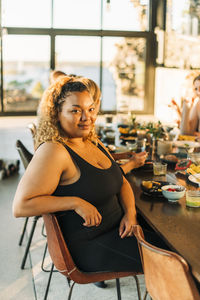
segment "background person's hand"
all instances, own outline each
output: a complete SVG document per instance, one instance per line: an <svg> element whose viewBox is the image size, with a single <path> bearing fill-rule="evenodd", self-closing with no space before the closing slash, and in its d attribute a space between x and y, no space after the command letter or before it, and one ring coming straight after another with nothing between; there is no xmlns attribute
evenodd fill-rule
<svg viewBox="0 0 200 300"><path fill-rule="evenodd" d="M138 224L137 222L136 215L133 215L125 214L121 220L119 228L119 234L121 238L132 236L134 233L133 228L134 230L134 225Z"/></svg>
<svg viewBox="0 0 200 300"><path fill-rule="evenodd" d="M147 158L147 152L145 151L143 152L137 153L133 152L131 158L129 159L134 161L134 168L138 168L144 165L145 161Z"/></svg>
<svg viewBox="0 0 200 300"><path fill-rule="evenodd" d="M79 215L84 219L84 221L83 225L88 227L97 226L101 223L102 217L100 213L98 211L95 206L84 200L80 198L76 199L78 200L75 206L75 212Z"/></svg>

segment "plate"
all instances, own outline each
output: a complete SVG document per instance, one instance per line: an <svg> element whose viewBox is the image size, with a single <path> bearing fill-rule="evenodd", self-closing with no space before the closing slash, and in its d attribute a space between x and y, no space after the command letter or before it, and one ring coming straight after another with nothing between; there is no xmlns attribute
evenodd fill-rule
<svg viewBox="0 0 200 300"><path fill-rule="evenodd" d="M195 176L191 175L190 174L188 178L189 180L190 181L194 183L199 185L200 187L200 173L196 174ZM199 182L198 180L199 177Z"/></svg>
<svg viewBox="0 0 200 300"><path fill-rule="evenodd" d="M163 181L150 180L146 180L146 181L144 179L141 184L141 188L144 194L150 196L159 197L163 197L163 196L162 192L161 187L165 185L174 185L174 184L169 182ZM143 185L144 180L145 182L152 182L153 184L152 188L148 188L145 186Z"/></svg>
<svg viewBox="0 0 200 300"><path fill-rule="evenodd" d="M191 141L183 140L185 141L177 141L173 142L173 145L177 147L186 148L184 149L191 148L195 148L200 147L200 143Z"/></svg>

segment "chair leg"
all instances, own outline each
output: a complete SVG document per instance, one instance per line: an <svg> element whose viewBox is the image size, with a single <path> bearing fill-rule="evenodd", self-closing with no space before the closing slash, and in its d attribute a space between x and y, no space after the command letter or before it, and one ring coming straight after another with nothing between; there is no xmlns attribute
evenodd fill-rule
<svg viewBox="0 0 200 300"><path fill-rule="evenodd" d="M68 300L72 300L71 299L73 288L75 284L75 283L74 281L70 288L68 296Z"/></svg>
<svg viewBox="0 0 200 300"><path fill-rule="evenodd" d="M27 256L29 251L33 236L37 222L39 218L37 215L36 217L34 217L32 226L30 234L28 240L25 251L24 256L22 260L21 269L25 269L24 268L26 262Z"/></svg>
<svg viewBox="0 0 200 300"><path fill-rule="evenodd" d="M45 269L44 266L45 259L48 247L48 246L47 242L46 242L43 255L41 266L42 271L50 273L48 272L51 272L51 270ZM58 272L58 270L53 270L53 272Z"/></svg>
<svg viewBox="0 0 200 300"><path fill-rule="evenodd" d="M25 220L24 224L20 238L18 245L21 246L23 241L24 236L26 231L27 224L29 219L29 217L26 217Z"/></svg>
<svg viewBox="0 0 200 300"><path fill-rule="evenodd" d="M146 288L145 293L143 300L146 300L148 293L147 289Z"/></svg>
<svg viewBox="0 0 200 300"><path fill-rule="evenodd" d="M43 222L43 224L41 233L44 237L48 237L47 236L45 232L45 226Z"/></svg>
<svg viewBox="0 0 200 300"><path fill-rule="evenodd" d="M133 276L135 280L137 289L138 299L141 300L141 293L140 288L139 281L136 275L134 276Z"/></svg>
<svg viewBox="0 0 200 300"><path fill-rule="evenodd" d="M116 282L117 294L117 299L120 300L121 300L121 295L120 282L119 278L116 278Z"/></svg>
<svg viewBox="0 0 200 300"><path fill-rule="evenodd" d="M49 272L49 270L46 270L44 267L44 263L46 255L48 245L47 242L46 242L43 255L41 266L42 271L47 272Z"/></svg>
<svg viewBox="0 0 200 300"><path fill-rule="evenodd" d="M52 264L49 276L46 289L45 293L44 300L46 300L48 295L50 285L53 272L54 266L53 262Z"/></svg>
<svg viewBox="0 0 200 300"><path fill-rule="evenodd" d="M71 279L70 279L67 277L66 277L69 288L71 285Z"/></svg>

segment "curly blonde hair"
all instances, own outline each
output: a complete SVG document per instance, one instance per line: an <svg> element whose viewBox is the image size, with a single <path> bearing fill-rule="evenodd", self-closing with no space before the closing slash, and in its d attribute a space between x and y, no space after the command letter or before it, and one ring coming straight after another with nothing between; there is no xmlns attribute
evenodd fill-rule
<svg viewBox="0 0 200 300"><path fill-rule="evenodd" d="M79 78L66 76L62 76L58 79L46 89L41 100L39 110L39 120L37 129L35 137L35 148L37 149L39 146L41 144L48 141L65 144L68 139L68 137L60 125L58 117L58 113L62 110L62 106L66 99L71 93L76 92L88 91L91 95L89 88ZM97 137L94 126L93 127L88 136L87 139L93 141L91 142L97 143Z"/></svg>

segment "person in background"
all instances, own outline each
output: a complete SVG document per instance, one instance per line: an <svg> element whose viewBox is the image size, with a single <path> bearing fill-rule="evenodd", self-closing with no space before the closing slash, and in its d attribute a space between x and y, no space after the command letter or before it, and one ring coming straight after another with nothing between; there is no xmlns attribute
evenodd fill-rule
<svg viewBox="0 0 200 300"><path fill-rule="evenodd" d="M41 101L39 121L35 139L36 145L36 150L32 159L18 185L13 203L13 213L15 217L35 216L50 213L55 213L65 239L75 262L80 269L87 272L110 271L142 271L142 266L136 238L133 234L134 225L137 224L137 218L134 195L131 186L123 175L119 167L95 133L94 128L96 117L94 100L87 86L77 78L64 76L51 85L45 92ZM145 238L161 248L162 242L155 233L144 231Z"/></svg>
<svg viewBox="0 0 200 300"><path fill-rule="evenodd" d="M189 135L195 135L199 137L200 137L200 74L199 74L194 77L194 78L192 82L193 88L191 96L183 99L182 104L181 108L173 98L169 106L173 108L174 108L177 113L178 117L178 121L177 122L179 126L181 135L182 134Z"/></svg>
<svg viewBox="0 0 200 300"><path fill-rule="evenodd" d="M138 153L136 153L132 151L125 151L127 152L115 153L111 153L111 154L116 161L123 159L127 159L127 162L123 163L124 164L120 166L123 171L125 175L126 174L133 170L142 166L143 166L147 158L147 154L145 151ZM77 78L86 85L90 92L94 100L96 117L96 119L100 108L100 106L101 92L97 84L91 79L86 78L81 76L77 76L73 74L68 75L71 77ZM63 72L58 70L54 70L50 75L50 83L54 83L57 80L63 76L68 76Z"/></svg>

